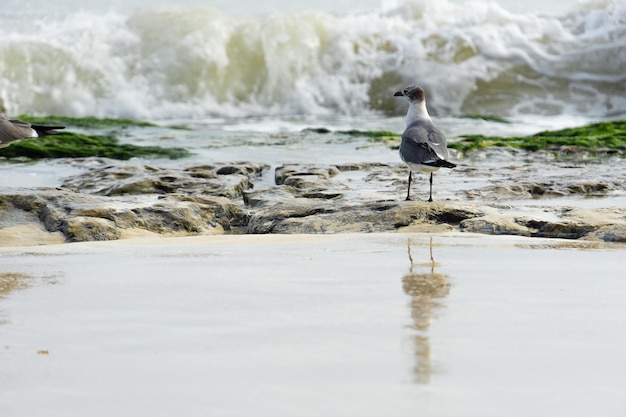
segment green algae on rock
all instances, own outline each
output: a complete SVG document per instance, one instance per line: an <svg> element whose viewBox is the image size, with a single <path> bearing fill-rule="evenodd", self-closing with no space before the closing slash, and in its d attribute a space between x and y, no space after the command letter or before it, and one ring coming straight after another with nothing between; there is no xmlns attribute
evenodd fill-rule
<svg viewBox="0 0 626 417"><path fill-rule="evenodd" d="M131 144L121 144L113 135L89 135L67 132L54 135L20 141L0 150L0 157L13 158L26 158L33 159L56 158L102 157L125 160L135 157L150 157L154 158L163 157L173 159L177 159L190 156L190 152L183 148L167 148L156 146L139 146Z"/></svg>
<svg viewBox="0 0 626 417"><path fill-rule="evenodd" d="M382 143L386 145L392 149L399 149L401 135L393 132L387 131L369 131L351 130L346 131L341 131L337 133L339 133L354 136L363 136L368 138L370 142L375 143Z"/></svg>
<svg viewBox="0 0 626 417"><path fill-rule="evenodd" d="M545 150L551 150L562 154L573 153L582 150L600 155L626 155L626 120L600 122L580 127L551 131L545 131L532 135L520 137L510 137L475 135L463 135L457 138L451 138L448 143L448 147L464 154L480 149L495 147L508 147L533 152ZM387 131L371 131L349 130L333 132L339 134L367 137L371 142L384 144L392 149L398 149L401 135ZM502 123L511 123L504 119L480 115L462 115L463 118L475 118ZM316 129L316 133L334 133L329 130Z"/></svg>
<svg viewBox="0 0 626 417"><path fill-rule="evenodd" d="M52 158L103 157L125 160L135 157L166 158L177 159L191 156L190 152L183 148L168 148L157 146L141 146L130 144L120 144L115 135L116 131L133 127L160 127L153 123L128 119L116 119L110 118L53 116L41 117L22 115L18 118L36 125L63 125L70 129L75 128L89 130L98 130L100 134L94 135L72 132L67 130L48 136L23 140L0 150L0 157L37 159Z"/></svg>
<svg viewBox="0 0 626 417"><path fill-rule="evenodd" d="M468 114L463 114L457 117L465 119L467 119L482 120L492 122L509 124L511 122L506 119L502 117L493 115L481 114L477 114L472 113Z"/></svg>
<svg viewBox="0 0 626 417"><path fill-rule="evenodd" d="M116 128L139 127L158 127L158 125L153 123L144 121L120 118L99 118L90 116L88 117L50 116L41 117L28 115L19 115L18 119L34 124L45 125L61 125L71 127L77 127L87 129L109 129Z"/></svg>
<svg viewBox="0 0 626 417"><path fill-rule="evenodd" d="M395 133L390 131L368 130L359 130L355 129L339 131L332 131L326 128L308 128L303 130L303 132L311 132L319 134L328 134L333 133L350 136L363 137L367 137L371 143L382 143L393 149L399 148L401 134Z"/></svg>
<svg viewBox="0 0 626 417"><path fill-rule="evenodd" d="M564 129L555 131L544 131L533 135L521 137L507 137L476 135L465 135L456 140L449 143L448 147L463 153L467 153L479 149L491 147L511 147L533 152L544 150L553 150L566 153L582 149L600 154L613 154L621 156L626 155L626 121L607 121L580 127Z"/></svg>

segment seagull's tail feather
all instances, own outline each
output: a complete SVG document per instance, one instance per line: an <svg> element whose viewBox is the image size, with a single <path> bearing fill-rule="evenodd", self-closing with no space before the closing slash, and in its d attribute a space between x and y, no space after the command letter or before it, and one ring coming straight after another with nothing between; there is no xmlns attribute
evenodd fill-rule
<svg viewBox="0 0 626 417"><path fill-rule="evenodd" d="M444 160L437 159L435 160L427 161L421 163L424 165L435 167L455 168L457 165L448 161Z"/></svg>
<svg viewBox="0 0 626 417"><path fill-rule="evenodd" d="M49 126L35 125L31 125L31 128L35 130L40 137L43 136L57 134L56 130L66 128L63 126Z"/></svg>
<svg viewBox="0 0 626 417"><path fill-rule="evenodd" d="M440 161L440 165L441 167L450 168L455 168L457 165L448 161L444 160L442 160Z"/></svg>

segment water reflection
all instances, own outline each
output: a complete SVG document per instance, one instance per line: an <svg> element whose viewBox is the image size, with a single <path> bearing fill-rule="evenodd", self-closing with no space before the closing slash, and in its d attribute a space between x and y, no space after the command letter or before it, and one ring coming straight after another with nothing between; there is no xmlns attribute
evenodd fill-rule
<svg viewBox="0 0 626 417"><path fill-rule="evenodd" d="M5 298L9 297L13 292L25 289L33 286L39 284L49 283L53 284L57 282L55 276L47 276L38 278L23 273L13 272L0 272L0 301ZM7 319L3 317L2 311L0 309L0 325L8 323Z"/></svg>
<svg viewBox="0 0 626 417"><path fill-rule="evenodd" d="M433 244L431 236L429 244L430 261L415 263L411 252L411 239L408 240L408 255L410 263L409 273L402 278L404 292L411 297L410 305L413 322L411 326L418 332L414 337L416 364L414 370L416 382L424 384L429 382L433 372L433 366L431 356L431 348L428 330L432 319L437 309L443 305L443 299L449 294L450 285L447 281L448 275L436 273L435 269L437 265L433 256Z"/></svg>
<svg viewBox="0 0 626 417"><path fill-rule="evenodd" d="M30 286L33 279L31 276L25 274L19 273L0 273L0 298L3 298L7 296L12 292Z"/></svg>
<svg viewBox="0 0 626 417"><path fill-rule="evenodd" d="M21 289L29 285L26 283L32 278L27 275L19 273L12 273L0 272L0 300L7 297L11 292ZM5 317L2 310L0 310L0 325L8 324L8 320Z"/></svg>

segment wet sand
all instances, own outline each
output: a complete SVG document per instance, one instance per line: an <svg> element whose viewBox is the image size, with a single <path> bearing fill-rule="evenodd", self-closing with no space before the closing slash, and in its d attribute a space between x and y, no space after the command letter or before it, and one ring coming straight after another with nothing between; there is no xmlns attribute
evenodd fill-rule
<svg viewBox="0 0 626 417"><path fill-rule="evenodd" d="M172 416L504 416L622 416L626 411L623 389L626 385L626 313L625 246L617 244L518 237L448 233L440 234L384 234L217 236L120 240L107 242L0 248L0 408L3 416Z"/></svg>

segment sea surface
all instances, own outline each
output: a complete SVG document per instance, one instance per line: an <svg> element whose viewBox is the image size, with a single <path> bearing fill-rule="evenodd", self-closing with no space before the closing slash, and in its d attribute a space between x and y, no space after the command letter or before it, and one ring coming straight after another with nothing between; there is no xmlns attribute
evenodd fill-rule
<svg viewBox="0 0 626 417"><path fill-rule="evenodd" d="M122 141L188 147L198 155L197 160L233 158L243 160L344 162L350 160L399 161L395 152L347 138L314 137L299 133L307 127L403 131L406 103L392 94L398 89L413 82L425 87L430 114L449 139L468 133L513 135L626 117L626 1L607 0L538 2L437 0L333 1L168 1L140 0L99 2L85 1L4 0L0 6L0 110L13 117L23 114L116 117L154 121L162 125L186 125L194 130L155 132L143 129L127 132ZM0 185L55 185L69 170L49 162L25 166L0 164ZM511 124L480 122L460 117L471 113L506 117Z"/></svg>

